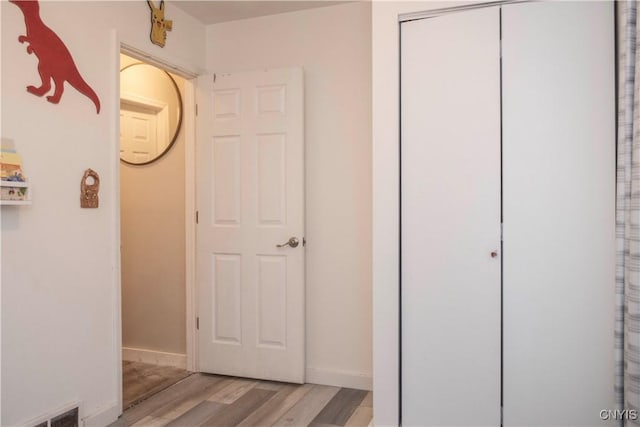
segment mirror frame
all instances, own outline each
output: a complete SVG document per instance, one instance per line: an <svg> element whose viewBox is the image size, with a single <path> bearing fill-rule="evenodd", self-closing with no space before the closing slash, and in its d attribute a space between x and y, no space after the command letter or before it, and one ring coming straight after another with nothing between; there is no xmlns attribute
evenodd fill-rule
<svg viewBox="0 0 640 427"><path fill-rule="evenodd" d="M178 122L176 126L176 129L167 147L158 155L154 158L148 161L140 163L136 163L125 160L119 155L120 161L126 164L134 166L141 166L150 164L160 159L168 153L175 143L177 137L181 130L184 112L184 108L182 98L176 81L167 71L153 65L141 61L139 62L135 62L120 69L120 74L127 69L137 65L147 65L153 67L162 72L165 73L173 85L177 95L178 100L179 112ZM119 95L119 99L121 99L120 94Z"/></svg>

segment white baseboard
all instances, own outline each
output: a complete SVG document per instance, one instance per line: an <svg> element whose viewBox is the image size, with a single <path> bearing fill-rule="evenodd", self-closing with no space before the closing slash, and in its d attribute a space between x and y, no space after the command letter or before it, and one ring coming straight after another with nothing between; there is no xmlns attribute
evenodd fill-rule
<svg viewBox="0 0 640 427"><path fill-rule="evenodd" d="M83 417L81 421L83 427L101 427L106 426L117 420L120 415L120 406L116 403L112 403L99 409L92 414L87 416Z"/></svg>
<svg viewBox="0 0 640 427"><path fill-rule="evenodd" d="M143 349L123 347L122 350L122 359L128 361L135 361L164 366L170 366L185 369L187 365L186 358L186 354L181 354L162 352Z"/></svg>
<svg viewBox="0 0 640 427"><path fill-rule="evenodd" d="M366 390L372 390L372 375L367 373L348 371L343 371L319 368L306 367L306 378L305 382L315 384L326 385Z"/></svg>

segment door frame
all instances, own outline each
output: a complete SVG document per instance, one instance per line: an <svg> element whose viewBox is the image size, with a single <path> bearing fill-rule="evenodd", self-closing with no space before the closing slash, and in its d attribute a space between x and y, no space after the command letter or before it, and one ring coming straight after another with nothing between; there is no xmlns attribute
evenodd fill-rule
<svg viewBox="0 0 640 427"><path fill-rule="evenodd" d="M185 81L185 90L183 102L183 119L182 124L185 134L185 269L186 309L186 370L197 372L199 367L197 356L198 352L196 323L197 307L196 266L196 226L195 127L196 114L195 101L195 79L199 73L175 65L165 60L123 42L114 30L112 42L112 61L113 67L112 96L119 112L120 53L122 53L183 77ZM113 148L111 165L113 181L109 184L113 185L115 229L114 240L116 251L113 262L114 268L114 284L115 288L113 304L114 322L114 349L116 364L114 372L117 395L116 407L118 415L122 414L122 316L121 269L121 240L120 236L121 226L120 216L121 202L120 193L119 114L114 110L113 136Z"/></svg>

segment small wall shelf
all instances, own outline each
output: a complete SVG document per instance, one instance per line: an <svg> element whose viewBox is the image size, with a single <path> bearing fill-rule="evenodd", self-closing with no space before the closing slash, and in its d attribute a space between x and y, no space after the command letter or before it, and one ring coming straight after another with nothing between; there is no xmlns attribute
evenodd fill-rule
<svg viewBox="0 0 640 427"><path fill-rule="evenodd" d="M0 180L0 187L21 188L26 189L26 196L24 200L5 200L0 198L0 205L4 205L8 206L13 205L13 206L22 205L31 205L31 190L29 182L24 182L10 181Z"/></svg>

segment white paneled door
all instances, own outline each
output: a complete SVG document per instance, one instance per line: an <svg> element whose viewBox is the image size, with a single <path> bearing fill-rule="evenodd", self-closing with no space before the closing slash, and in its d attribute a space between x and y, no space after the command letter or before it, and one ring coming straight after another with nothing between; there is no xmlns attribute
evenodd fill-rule
<svg viewBox="0 0 640 427"><path fill-rule="evenodd" d="M157 153L157 117L155 113L142 110L128 109L120 109L120 153L121 157L133 162L138 163L146 162L154 158Z"/></svg>
<svg viewBox="0 0 640 427"><path fill-rule="evenodd" d="M278 69L203 76L198 79L197 182L198 228L197 235L199 342L199 369L204 372L300 383L304 381L305 336L304 237L304 194L303 73L301 69Z"/></svg>
<svg viewBox="0 0 640 427"><path fill-rule="evenodd" d="M401 178L402 396L402 423L408 426L454 426L500 425L500 285L501 277L500 228L500 80L499 8L487 8L403 23L401 27L401 97Z"/></svg>

